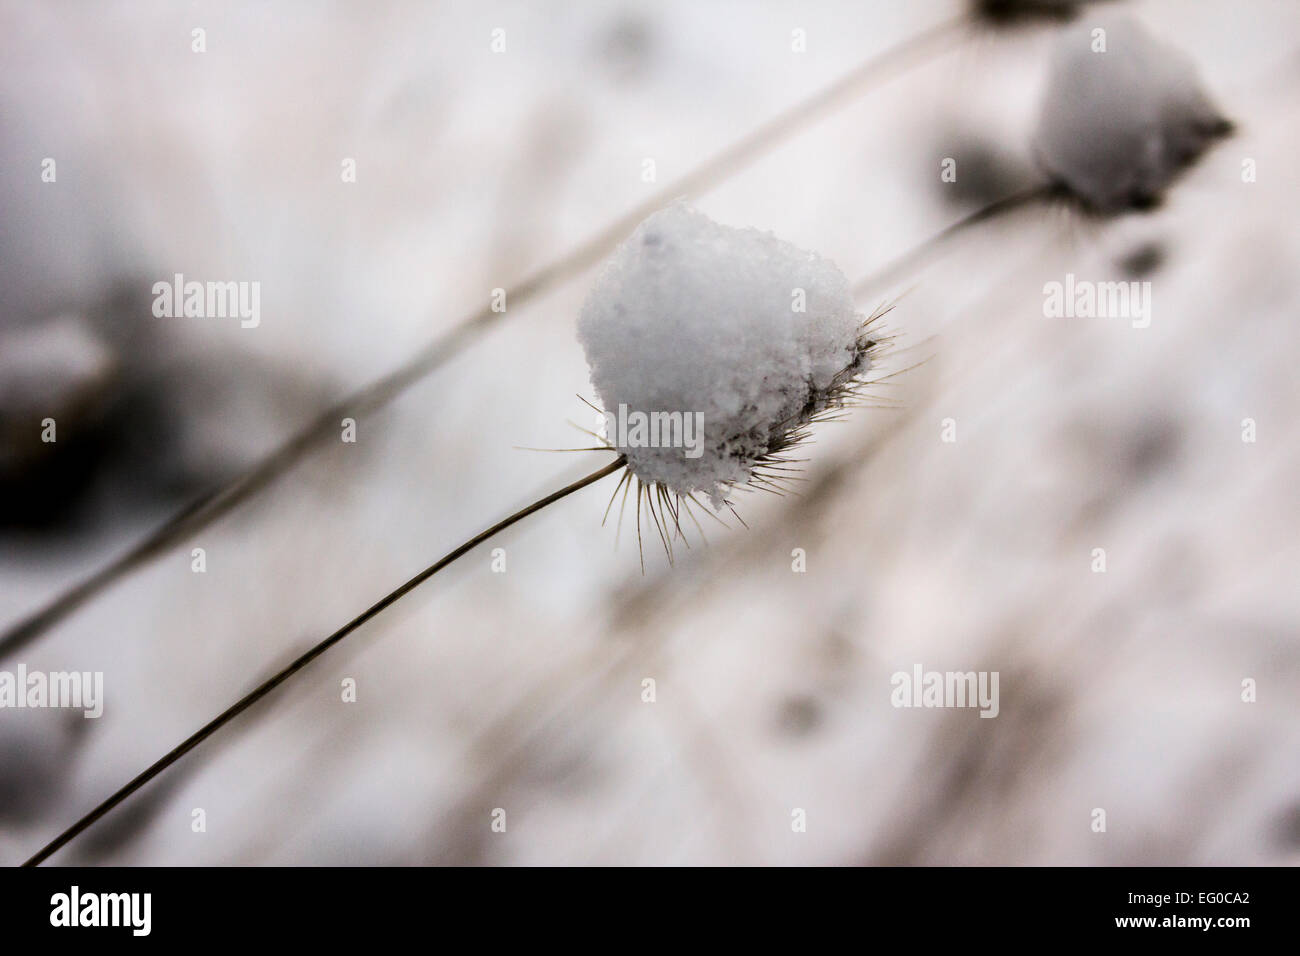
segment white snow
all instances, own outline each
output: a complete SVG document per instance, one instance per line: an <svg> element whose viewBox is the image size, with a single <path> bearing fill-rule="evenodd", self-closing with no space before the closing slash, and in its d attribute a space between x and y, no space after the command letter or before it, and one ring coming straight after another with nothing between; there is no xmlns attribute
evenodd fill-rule
<svg viewBox="0 0 1300 956"><path fill-rule="evenodd" d="M1198 155L1212 137L1224 132L1224 120L1203 92L1193 63L1181 52L1154 38L1139 22L1124 16L1098 22L1091 18L1067 30L1059 40L1041 110L1036 146L1042 167L1096 209L1109 212L1154 200L1180 169ZM1104 30L1105 52L1097 52L1098 30Z"/></svg>
<svg viewBox="0 0 1300 956"><path fill-rule="evenodd" d="M855 311L849 280L832 262L754 228L730 228L679 202L648 217L615 252L599 274L582 310L577 331L591 368L591 381L608 415L624 405L629 412L700 414L704 433L703 453L692 459L684 447L639 447L611 436L636 476L682 495L701 490L718 504L728 484L746 481L756 460L766 452L773 439L797 423L806 404L858 359L857 337L863 317Z"/></svg>

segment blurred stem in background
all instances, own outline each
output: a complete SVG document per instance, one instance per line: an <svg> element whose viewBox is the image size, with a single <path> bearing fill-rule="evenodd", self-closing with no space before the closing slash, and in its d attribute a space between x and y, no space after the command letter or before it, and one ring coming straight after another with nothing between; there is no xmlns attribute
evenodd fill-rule
<svg viewBox="0 0 1300 956"><path fill-rule="evenodd" d="M384 406L417 381L438 369L506 315L486 307L447 329L401 367L338 401L266 458L232 480L202 496L126 551L0 634L0 659L19 651L113 583L226 514L286 472L324 438L335 436L340 417L359 418ZM877 84L888 81L950 49L972 19L963 15L938 23L861 64L838 81L783 112L659 192L562 257L509 288L512 303L518 305L595 265L643 219L672 200L707 192L804 127Z"/></svg>

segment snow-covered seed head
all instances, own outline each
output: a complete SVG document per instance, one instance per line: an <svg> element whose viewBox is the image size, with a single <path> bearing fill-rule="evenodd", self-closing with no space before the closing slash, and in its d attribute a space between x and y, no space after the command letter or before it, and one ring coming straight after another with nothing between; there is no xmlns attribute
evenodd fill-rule
<svg viewBox="0 0 1300 956"><path fill-rule="evenodd" d="M1185 55L1156 39L1134 19L1118 16L1100 24L1086 20L1062 33L1049 78L1036 137L1036 152L1043 169L1071 194L1099 213L1152 205L1177 173L1200 155L1213 139L1226 134L1231 127L1203 92L1194 65Z"/></svg>
<svg viewBox="0 0 1300 956"><path fill-rule="evenodd" d="M633 477L683 498L700 491L720 508L728 488L750 481L800 438L809 422L844 404L868 368L875 343L855 307L849 281L832 262L755 229L724 226L680 202L648 217L606 262L581 312L577 332L591 369L591 380L609 422L605 438L624 455ZM682 441L662 440L675 426L673 416L680 416Z"/></svg>

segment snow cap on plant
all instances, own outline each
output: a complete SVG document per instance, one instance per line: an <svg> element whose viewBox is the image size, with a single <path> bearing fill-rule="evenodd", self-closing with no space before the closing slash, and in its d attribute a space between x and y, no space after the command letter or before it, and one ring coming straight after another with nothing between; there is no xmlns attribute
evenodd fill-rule
<svg viewBox="0 0 1300 956"><path fill-rule="evenodd" d="M702 448L649 447L606 437L626 458L629 472L644 486L656 486L679 499L703 492L720 508L730 487L772 478L763 471L803 436L806 425L849 402L876 346L863 315L855 311L849 280L832 262L756 229L726 227L680 202L646 218L606 262L584 305L577 332L590 366L592 384L608 416L624 407L628 412L697 414L703 433Z"/></svg>
<svg viewBox="0 0 1300 956"><path fill-rule="evenodd" d="M1044 170L1070 193L1098 212L1111 212L1150 205L1183 167L1196 159L1213 139L1230 131L1231 125L1204 94L1194 64L1181 52L1153 37L1140 23L1126 16L1100 21L1086 20L1065 31L1059 41L1043 102L1036 140L1037 155Z"/></svg>

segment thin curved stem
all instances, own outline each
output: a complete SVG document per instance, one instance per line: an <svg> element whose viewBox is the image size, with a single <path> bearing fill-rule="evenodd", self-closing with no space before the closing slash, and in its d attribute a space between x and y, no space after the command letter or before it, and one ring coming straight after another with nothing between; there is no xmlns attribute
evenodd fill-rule
<svg viewBox="0 0 1300 956"><path fill-rule="evenodd" d="M208 738L335 645L451 563L502 531L547 506L615 472L625 466L626 460L621 454L613 462L517 511L471 538L404 583L315 645L281 670L219 714L135 777L54 839L23 864L27 866L39 865L133 794Z"/></svg>

